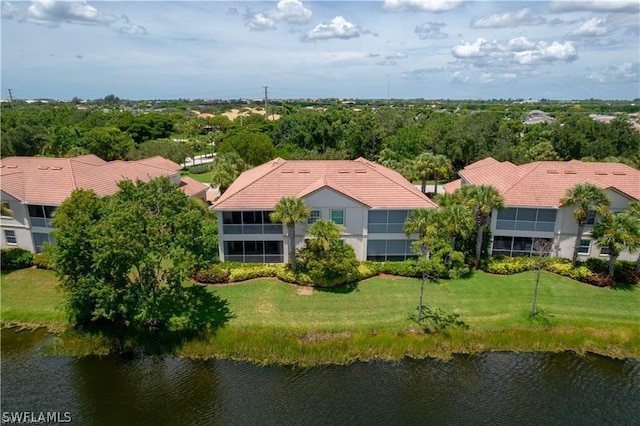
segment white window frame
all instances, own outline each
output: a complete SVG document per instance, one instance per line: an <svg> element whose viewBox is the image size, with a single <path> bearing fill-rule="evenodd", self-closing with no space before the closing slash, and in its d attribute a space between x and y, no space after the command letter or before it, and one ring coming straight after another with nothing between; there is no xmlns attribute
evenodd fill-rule
<svg viewBox="0 0 640 426"><path fill-rule="evenodd" d="M16 246L18 245L17 238L16 234L14 230L5 229L4 232L5 238L7 245Z"/></svg>
<svg viewBox="0 0 640 426"><path fill-rule="evenodd" d="M585 224L588 225L595 225L596 221L596 212L592 210L589 210Z"/></svg>
<svg viewBox="0 0 640 426"><path fill-rule="evenodd" d="M343 210L335 209L337 210L331 210L330 214L331 220L335 223L339 225L346 226L345 223L346 223L345 216L345 210L341 209ZM342 217L342 223L338 223L334 218L334 213L341 213Z"/></svg>
<svg viewBox="0 0 640 426"><path fill-rule="evenodd" d="M587 239L581 239L580 242L578 249L578 254L581 255L589 255L590 253L591 245L592 241ZM587 251L585 252L581 251L581 248L584 247L583 241L588 243L588 245L586 245Z"/></svg>
<svg viewBox="0 0 640 426"><path fill-rule="evenodd" d="M307 219L307 224L310 225L321 219L321 211L319 210L311 210L311 214L310 215Z"/></svg>

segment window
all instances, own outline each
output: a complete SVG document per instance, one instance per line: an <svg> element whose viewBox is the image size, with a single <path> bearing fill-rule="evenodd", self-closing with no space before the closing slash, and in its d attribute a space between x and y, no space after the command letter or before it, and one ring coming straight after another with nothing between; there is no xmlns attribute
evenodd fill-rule
<svg viewBox="0 0 640 426"><path fill-rule="evenodd" d="M604 256L608 256L610 254L610 250L609 247L602 247L600 250L600 255Z"/></svg>
<svg viewBox="0 0 640 426"><path fill-rule="evenodd" d="M544 232L554 232L557 212L555 209L514 208L508 208L498 212L497 218L496 229L505 230L514 230Z"/></svg>
<svg viewBox="0 0 640 426"><path fill-rule="evenodd" d="M588 214L586 221L586 225L594 225L596 220L596 212L594 211L589 211Z"/></svg>
<svg viewBox="0 0 640 426"><path fill-rule="evenodd" d="M272 223L270 219L270 211L226 211L222 213L223 223L223 232L226 234L282 234L282 223Z"/></svg>
<svg viewBox="0 0 640 426"><path fill-rule="evenodd" d="M367 243L367 260L376 261L405 261L407 258L416 257L417 255L411 251L413 240L403 239L405 240L369 240Z"/></svg>
<svg viewBox="0 0 640 426"><path fill-rule="evenodd" d="M368 213L368 234L385 233L396 233L403 234L405 222L409 213L407 210L370 210Z"/></svg>
<svg viewBox="0 0 640 426"><path fill-rule="evenodd" d="M590 250L590 248L591 240L586 240L582 239L584 240L580 240L580 244L578 248L578 254L584 254L588 255Z"/></svg>
<svg viewBox="0 0 640 426"><path fill-rule="evenodd" d="M344 220L344 210L331 210L331 220L335 223L339 225L344 225L345 221Z"/></svg>
<svg viewBox="0 0 640 426"><path fill-rule="evenodd" d="M224 255L226 261L232 261L248 263L284 263L283 250L283 245L282 241L224 241Z"/></svg>
<svg viewBox="0 0 640 426"><path fill-rule="evenodd" d="M55 241L52 235L48 233L35 233L34 231L33 235L36 251L38 253L42 252L45 243L54 244L55 244Z"/></svg>
<svg viewBox="0 0 640 426"><path fill-rule="evenodd" d="M2 212L5 213L6 211L6 214L2 214L3 217L11 217L11 211L10 206L8 202L2 202Z"/></svg>
<svg viewBox="0 0 640 426"><path fill-rule="evenodd" d="M307 224L310 225L314 223L320 219L321 218L321 214L320 210L312 210L310 215L308 219L307 220Z"/></svg>
<svg viewBox="0 0 640 426"><path fill-rule="evenodd" d="M534 241L538 238L526 237L496 236L493 238L492 251L493 256L501 255L514 257L517 256L530 256L535 254ZM542 240L553 241L549 239L544 239Z"/></svg>
<svg viewBox="0 0 640 426"><path fill-rule="evenodd" d="M53 227L51 219L52 219L56 206L28 205L28 209L31 225L35 227Z"/></svg>
<svg viewBox="0 0 640 426"><path fill-rule="evenodd" d="M6 241L7 245L17 245L17 240L16 235L14 230L4 230L5 236Z"/></svg>

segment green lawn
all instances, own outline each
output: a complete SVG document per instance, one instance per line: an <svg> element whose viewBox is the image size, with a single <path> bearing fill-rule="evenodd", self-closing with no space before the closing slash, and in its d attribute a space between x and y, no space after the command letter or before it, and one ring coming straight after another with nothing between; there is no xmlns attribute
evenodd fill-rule
<svg viewBox="0 0 640 426"><path fill-rule="evenodd" d="M283 328L294 330L321 330L332 331L345 330L362 331L366 330L401 331L408 326L407 316L418 306L420 280L405 278L374 278L362 282L351 292L313 290L312 295L302 294L299 287L272 280L259 280L233 285L209 287L229 301L231 310L237 315L230 324L249 327L256 326ZM473 328L493 329L533 325L529 318L536 273L530 272L509 276L496 276L476 271L471 278L426 285L424 305L459 314L461 319ZM611 327L634 328L640 331L640 290L636 287L628 291L597 288L549 273L542 273L537 304L546 325L604 328Z"/></svg>
<svg viewBox="0 0 640 426"><path fill-rule="evenodd" d="M63 325L65 318L60 309L63 300L61 292L57 290L57 279L52 271L31 268L0 274L1 283L0 304L1 318L3 322L17 322L27 324L48 324Z"/></svg>
<svg viewBox="0 0 640 426"><path fill-rule="evenodd" d="M304 365L347 364L356 360L447 357L454 353L475 353L491 350L592 352L619 358L640 357L640 286L618 290L597 288L549 273L542 273L538 302L541 314L532 320L528 317L536 273L530 272L509 276L496 276L476 271L471 278L426 285L424 304L458 314L470 329L427 335L415 332L415 326L407 318L418 304L420 281L415 279L377 277L362 282L352 288L331 291L313 290L284 283L274 279L260 279L236 284L207 287L229 302L229 307L235 316L226 327L201 339L187 342L173 354L195 358L225 358L251 361L264 364L276 363ZM58 309L62 302L62 294L56 290L56 278L51 271L27 269L2 274L1 301L2 323L38 324L62 331L65 327L64 315ZM65 332L54 352L73 355L108 352L110 346L101 340Z"/></svg>
<svg viewBox="0 0 640 426"><path fill-rule="evenodd" d="M208 172L199 174L194 174L190 173L187 171L181 171L181 176L188 176L200 182L210 184L212 179L212 172Z"/></svg>

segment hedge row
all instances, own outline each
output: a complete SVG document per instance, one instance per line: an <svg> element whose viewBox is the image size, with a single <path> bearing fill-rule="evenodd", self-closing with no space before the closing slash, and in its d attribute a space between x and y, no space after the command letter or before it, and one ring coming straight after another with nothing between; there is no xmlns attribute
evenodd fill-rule
<svg viewBox="0 0 640 426"><path fill-rule="evenodd" d="M3 271L22 269L32 267L34 255L29 251L16 247L14 248L5 248L0 251L0 266Z"/></svg>
<svg viewBox="0 0 640 426"><path fill-rule="evenodd" d="M535 269L540 265L545 270L583 282L600 287L611 287L619 283L634 284L640 282L640 278L635 271L635 262L617 261L613 280L608 274L608 260L592 258L573 267L568 259L556 258L514 257L495 257L487 260L484 270L490 273L508 275Z"/></svg>

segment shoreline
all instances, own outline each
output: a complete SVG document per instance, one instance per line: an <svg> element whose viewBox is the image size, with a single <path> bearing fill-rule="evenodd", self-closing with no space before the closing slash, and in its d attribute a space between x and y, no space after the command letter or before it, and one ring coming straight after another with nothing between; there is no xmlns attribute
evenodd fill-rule
<svg viewBox="0 0 640 426"><path fill-rule="evenodd" d="M616 359L631 359L640 360L640 333L627 330L615 330L551 326L547 328L533 329L520 328L453 330L431 334L409 331L399 333L350 331L333 332L227 327L185 342L173 350L159 353L149 353L137 345L128 346L126 353L142 356L165 356L198 360L221 359L252 363L260 366L277 365L305 368L332 365L349 365L356 362L370 362L379 361L398 362L404 359L438 359L446 361L457 355L470 355L491 352L546 352L551 353L572 352L582 356L590 354ZM43 328L54 337L53 341L46 349L47 355L80 357L91 356L102 356L116 353L106 338L99 335L82 335L71 328L64 328L54 324L3 322L0 329L18 332L32 331Z"/></svg>

